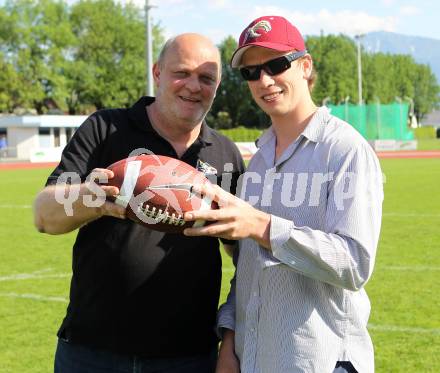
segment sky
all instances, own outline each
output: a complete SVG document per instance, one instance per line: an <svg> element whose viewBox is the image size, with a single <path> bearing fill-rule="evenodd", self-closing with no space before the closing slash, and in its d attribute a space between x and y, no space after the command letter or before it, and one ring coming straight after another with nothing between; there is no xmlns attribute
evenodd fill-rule
<svg viewBox="0 0 440 373"><path fill-rule="evenodd" d="M258 0L254 1L244 0L148 0L153 7L150 13L154 22L159 21L164 30L166 38L184 32L199 32L211 38L214 42L219 43L227 36L231 35L237 39L241 31L254 19L262 15L282 15L298 27L303 35L336 34L342 33L352 36L373 31L389 31L409 35L440 39L440 1L436 0L401 1L395 0L369 0L365 1L331 0L308 1L280 0ZM132 2L141 7L145 4L145 0L117 0L123 3Z"/></svg>
<svg viewBox="0 0 440 373"><path fill-rule="evenodd" d="M217 44L230 34L237 39L241 31L254 19L262 15L282 15L298 27L303 35L336 34L342 33L352 36L373 31L389 31L407 35L428 37L440 40L440 0L409 0L405 1L393 0L331 0L306 1L284 0L182 0L148 0L153 7L150 13L154 23L159 21L167 38L183 32L199 32L209 37ZM142 10L146 0L115 0L121 3L133 3ZM78 0L63 0L70 4ZM0 0L2 6L5 0Z"/></svg>

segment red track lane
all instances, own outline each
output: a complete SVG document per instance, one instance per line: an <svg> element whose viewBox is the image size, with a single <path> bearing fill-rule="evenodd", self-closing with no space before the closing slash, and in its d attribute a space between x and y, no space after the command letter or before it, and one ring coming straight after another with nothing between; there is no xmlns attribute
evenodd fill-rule
<svg viewBox="0 0 440 373"><path fill-rule="evenodd" d="M55 166L59 163L55 162L43 162L39 163L23 162L9 162L5 163L0 163L0 170L26 169L45 168L55 168Z"/></svg>
<svg viewBox="0 0 440 373"><path fill-rule="evenodd" d="M389 151L391 152L377 152L378 157L381 158L440 158L440 151L399 151L393 152Z"/></svg>
<svg viewBox="0 0 440 373"><path fill-rule="evenodd" d="M440 158L440 151L435 150L431 151L394 151L378 152L376 153L379 158L389 158L393 159L412 158ZM242 157L246 160L249 160L253 155L247 154Z"/></svg>
<svg viewBox="0 0 440 373"><path fill-rule="evenodd" d="M377 152L378 158L392 158L396 159L403 158L440 158L440 151L435 150L431 151L401 151L391 152L393 151L385 152ZM55 162L34 163L26 162L10 162L6 163L0 163L0 170L26 169L45 168L53 168L58 164ZM249 157L244 156L245 159L250 159L250 155Z"/></svg>

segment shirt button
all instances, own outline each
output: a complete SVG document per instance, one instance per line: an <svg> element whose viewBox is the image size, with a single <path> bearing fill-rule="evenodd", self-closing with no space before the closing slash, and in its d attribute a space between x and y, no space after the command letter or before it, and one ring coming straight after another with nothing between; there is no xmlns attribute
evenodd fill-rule
<svg viewBox="0 0 440 373"><path fill-rule="evenodd" d="M250 331L253 332L255 331L255 328L251 328Z"/></svg>
<svg viewBox="0 0 440 373"><path fill-rule="evenodd" d="M253 296L256 297L258 296L258 293L257 292L253 292Z"/></svg>

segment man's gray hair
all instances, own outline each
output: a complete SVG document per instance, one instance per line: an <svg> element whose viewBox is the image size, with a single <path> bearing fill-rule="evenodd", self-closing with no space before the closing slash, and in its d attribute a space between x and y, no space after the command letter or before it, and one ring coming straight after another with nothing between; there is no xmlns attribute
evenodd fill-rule
<svg viewBox="0 0 440 373"><path fill-rule="evenodd" d="M165 56L168 50L176 39L176 37L170 37L165 43L161 50L158 58L157 63L160 68L162 68L165 60Z"/></svg>

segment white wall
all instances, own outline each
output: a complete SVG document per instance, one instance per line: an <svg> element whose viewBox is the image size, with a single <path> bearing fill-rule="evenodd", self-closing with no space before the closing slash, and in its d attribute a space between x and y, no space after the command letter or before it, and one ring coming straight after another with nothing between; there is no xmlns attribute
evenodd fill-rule
<svg viewBox="0 0 440 373"><path fill-rule="evenodd" d="M38 133L38 128L26 128L8 127L8 147L10 148L10 152L9 157L15 157L21 159L30 159L30 153L32 149L39 146Z"/></svg>

